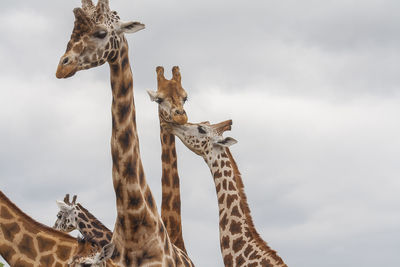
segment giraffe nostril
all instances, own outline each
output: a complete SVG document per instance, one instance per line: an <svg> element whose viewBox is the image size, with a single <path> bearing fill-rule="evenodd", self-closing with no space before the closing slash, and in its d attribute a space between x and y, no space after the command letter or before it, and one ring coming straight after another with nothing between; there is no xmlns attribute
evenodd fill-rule
<svg viewBox="0 0 400 267"><path fill-rule="evenodd" d="M69 58L67 57L65 57L62 62L63 65L65 65L69 63Z"/></svg>

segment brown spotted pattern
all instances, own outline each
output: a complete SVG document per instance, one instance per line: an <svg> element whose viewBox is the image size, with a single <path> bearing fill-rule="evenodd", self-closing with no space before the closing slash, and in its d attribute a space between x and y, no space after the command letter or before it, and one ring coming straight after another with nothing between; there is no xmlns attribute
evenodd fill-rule
<svg viewBox="0 0 400 267"><path fill-rule="evenodd" d="M117 215L112 241L117 252L113 259L114 263L120 266L193 266L187 255L174 245L170 240L158 211L156 204L146 180L140 156L139 143L137 132L133 91L133 80L128 55L128 45L123 32L116 32L119 42L114 55L107 58L110 68L112 96L112 127L111 150L113 165L112 169L113 183L116 195ZM104 44L97 42L93 43L84 37L89 37L87 32L77 32L77 37L70 40L68 47L73 47L83 40L83 47L100 53ZM90 13L85 13L84 19L76 21L74 29L88 27L92 29L105 26L103 21L99 25L96 20L90 19L88 23L86 18L90 18ZM61 60L59 66L58 77L69 77L67 65L63 65L63 58L69 57L68 51ZM77 61L86 55L77 53ZM109 35L112 31L111 27L107 27ZM102 9L110 13L108 7ZM121 26L110 24L116 27ZM104 3L109 1L101 1Z"/></svg>
<svg viewBox="0 0 400 267"><path fill-rule="evenodd" d="M266 242L261 238L255 229L247 202L241 175L231 154L228 147L236 142L232 137L223 138L222 133L227 130L231 129L232 121L226 121L221 123L213 125L206 123L190 124L182 125L170 124L171 130L175 135L177 135L188 148L197 154L202 156L208 165L212 173L218 199L219 215L220 245L223 259L226 266L252 266L275 267L283 267L287 266L274 250L270 249Z"/></svg>
<svg viewBox="0 0 400 267"><path fill-rule="evenodd" d="M68 263L77 250L78 244L76 239L68 235L41 224L37 222L24 213L0 191L0 254L10 266L22 266L26 267L47 266L51 267L62 266L68 266Z"/></svg>

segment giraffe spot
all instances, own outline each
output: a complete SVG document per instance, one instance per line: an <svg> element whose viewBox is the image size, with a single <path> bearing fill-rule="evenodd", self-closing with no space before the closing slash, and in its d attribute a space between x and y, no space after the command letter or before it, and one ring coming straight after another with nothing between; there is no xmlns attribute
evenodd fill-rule
<svg viewBox="0 0 400 267"><path fill-rule="evenodd" d="M233 266L233 258L231 254L227 254L229 255L224 256L224 265L227 266Z"/></svg>
<svg viewBox="0 0 400 267"><path fill-rule="evenodd" d="M225 164L225 162L223 161L221 161L221 168L224 168Z"/></svg>
<svg viewBox="0 0 400 267"><path fill-rule="evenodd" d="M245 242L242 237L240 237L238 238L234 240L233 239L233 243L232 247L234 252L236 253L241 250L245 243Z"/></svg>
<svg viewBox="0 0 400 267"><path fill-rule="evenodd" d="M169 187L171 186L169 176L169 170L165 168L163 168L162 175L162 185L165 186Z"/></svg>
<svg viewBox="0 0 400 267"><path fill-rule="evenodd" d="M177 173L174 173L173 178L173 186L175 187L179 187L180 181L179 177Z"/></svg>
<svg viewBox="0 0 400 267"><path fill-rule="evenodd" d="M228 249L229 247L229 240L230 242L229 236L224 236L221 241L221 248L224 249Z"/></svg>
<svg viewBox="0 0 400 267"><path fill-rule="evenodd" d="M227 181L225 180L223 180L222 185L223 190L227 190Z"/></svg>
<svg viewBox="0 0 400 267"><path fill-rule="evenodd" d="M170 207L170 202L172 197L172 193L163 193L162 198L162 206L165 206L169 211Z"/></svg>
<svg viewBox="0 0 400 267"><path fill-rule="evenodd" d="M154 209L155 205L154 204L154 200L150 190L149 189L146 193L147 196L146 197L147 202L151 209Z"/></svg>
<svg viewBox="0 0 400 267"><path fill-rule="evenodd" d="M224 176L226 177L230 177L232 175L232 171L230 169L229 171L225 170L224 172Z"/></svg>
<svg viewBox="0 0 400 267"><path fill-rule="evenodd" d="M129 126L124 132L119 135L118 140L121 147L124 153L125 152L130 148L130 147L132 139L132 130Z"/></svg>
<svg viewBox="0 0 400 267"><path fill-rule="evenodd" d="M178 196L176 196L173 202L173 210L178 211L180 211L181 207L181 202L179 194Z"/></svg>
<svg viewBox="0 0 400 267"><path fill-rule="evenodd" d="M214 173L214 179L217 179L222 177L222 173L218 170Z"/></svg>
<svg viewBox="0 0 400 267"><path fill-rule="evenodd" d="M92 233L93 233L95 237L100 238L102 238L104 234L103 233L103 232L95 230L94 228L92 231Z"/></svg>
<svg viewBox="0 0 400 267"><path fill-rule="evenodd" d="M54 240L45 237L39 236L37 237L38 247L40 252L48 251L52 249L56 243Z"/></svg>
<svg viewBox="0 0 400 267"><path fill-rule="evenodd" d="M139 181L141 186L143 187L145 183L145 176L143 168L143 166L140 162L139 167Z"/></svg>
<svg viewBox="0 0 400 267"><path fill-rule="evenodd" d="M231 216L241 217L241 215L237 206L236 206L234 207L233 207L231 212Z"/></svg>
<svg viewBox="0 0 400 267"><path fill-rule="evenodd" d="M230 229L231 234L234 235L240 233L241 233L241 223L239 222L234 221L236 220L232 220L230 226L229 231Z"/></svg>
<svg viewBox="0 0 400 267"><path fill-rule="evenodd" d="M108 59L110 61L115 61L116 57L116 53L113 49L109 54ZM114 75L118 75L119 71L119 66L117 65L115 66L118 66L117 70L118 71L113 73ZM110 66L114 66L114 64L113 64Z"/></svg>
<svg viewBox="0 0 400 267"><path fill-rule="evenodd" d="M231 165L230 161L226 161L225 165L226 163L226 166L230 168L231 166Z"/></svg>
<svg viewBox="0 0 400 267"><path fill-rule="evenodd" d="M10 262L10 261L14 254L16 254L16 251L11 247L6 245L2 245L1 247L0 245L0 252L3 258L8 262Z"/></svg>
<svg viewBox="0 0 400 267"><path fill-rule="evenodd" d="M220 221L220 228L223 230L225 230L226 226L228 222L227 217L227 215L226 212Z"/></svg>
<svg viewBox="0 0 400 267"><path fill-rule="evenodd" d="M122 60L121 65L123 72L129 64L129 60L128 57L125 56Z"/></svg>
<svg viewBox="0 0 400 267"><path fill-rule="evenodd" d="M109 233L107 233L106 236L107 240L110 241L111 241L112 237L113 236Z"/></svg>
<svg viewBox="0 0 400 267"><path fill-rule="evenodd" d="M163 149L162 154L162 162L168 164L170 163L170 157L168 149Z"/></svg>
<svg viewBox="0 0 400 267"><path fill-rule="evenodd" d="M222 204L223 203L224 203L225 198L226 194L224 193L222 194L221 195L218 199L218 203Z"/></svg>
<svg viewBox="0 0 400 267"><path fill-rule="evenodd" d="M228 194L227 199L227 207L229 210L233 202L234 201L238 199L238 196L236 195Z"/></svg>
<svg viewBox="0 0 400 267"><path fill-rule="evenodd" d="M4 206L2 206L1 209L0 213L0 217L6 219L12 219L13 217L9 210Z"/></svg>
<svg viewBox="0 0 400 267"><path fill-rule="evenodd" d="M257 251L252 251L254 252L250 254L249 259L251 260L258 259L259 258L259 254L258 256Z"/></svg>
<svg viewBox="0 0 400 267"><path fill-rule="evenodd" d="M136 197L137 196L131 196L128 203L128 208L132 209L136 209L141 206L142 198L140 196Z"/></svg>
<svg viewBox="0 0 400 267"><path fill-rule="evenodd" d="M81 230L85 229L86 227L86 226L83 222L79 222L79 224L78 225Z"/></svg>
<svg viewBox="0 0 400 267"><path fill-rule="evenodd" d="M109 51L105 51L104 55L103 53L103 58L107 58L109 54Z"/></svg>
<svg viewBox="0 0 400 267"><path fill-rule="evenodd" d="M245 262L245 260L242 255L238 255L240 256L237 256L235 260L236 264L236 266L240 266L244 264Z"/></svg>
<svg viewBox="0 0 400 267"><path fill-rule="evenodd" d="M138 266L143 265L141 264L146 265L146 262L151 261L152 261L152 259L156 256L151 254L154 254L149 252L150 251L145 250L142 254L142 255L137 257L137 262Z"/></svg>
<svg viewBox="0 0 400 267"><path fill-rule="evenodd" d="M221 154L221 157L224 158L228 158L227 154L225 152Z"/></svg>
<svg viewBox="0 0 400 267"><path fill-rule="evenodd" d="M135 157L129 156L124 164L124 168L123 175L126 180L126 181L131 183L135 181L136 177L136 162L137 158Z"/></svg>
<svg viewBox="0 0 400 267"><path fill-rule="evenodd" d="M119 123L120 123L124 122L127 118L129 116L127 116L131 110L131 103L129 102L125 103L123 103L118 105L118 107ZM128 136L126 137L131 137L132 135L132 129L129 127L125 132L124 134ZM122 87L123 87L122 85L121 89L122 91ZM129 146L129 143L128 144Z"/></svg>
<svg viewBox="0 0 400 267"><path fill-rule="evenodd" d="M273 266L269 260L265 259L264 258L261 262L261 266L264 267L273 267Z"/></svg>
<svg viewBox="0 0 400 267"><path fill-rule="evenodd" d="M18 245L18 248L22 254L26 255L29 258L33 260L35 260L37 253L35 250L35 248L33 242L33 238L30 236L26 234L24 234L21 240Z"/></svg>
<svg viewBox="0 0 400 267"><path fill-rule="evenodd" d="M126 228L125 219L123 216L119 216L118 219L119 226L120 226L123 232L124 232Z"/></svg>
<svg viewBox="0 0 400 267"><path fill-rule="evenodd" d="M119 87L118 97L125 97L128 93L129 92L131 91L132 87L132 82L130 81L125 81L125 82L121 84L120 89Z"/></svg>
<svg viewBox="0 0 400 267"><path fill-rule="evenodd" d="M176 158L176 150L174 146L171 150L172 154L172 156L175 160ZM174 144L173 143L173 145L174 145Z"/></svg>
<svg viewBox="0 0 400 267"><path fill-rule="evenodd" d="M170 141L169 142L172 146L175 142L175 136L172 134L170 134L169 137Z"/></svg>
<svg viewBox="0 0 400 267"><path fill-rule="evenodd" d="M86 222L89 222L89 220L84 213L79 213L78 216L79 218Z"/></svg>
<svg viewBox="0 0 400 267"><path fill-rule="evenodd" d="M61 263L57 262L54 267L63 267L63 265Z"/></svg>
<svg viewBox="0 0 400 267"><path fill-rule="evenodd" d="M20 232L20 228L18 224L14 222L15 223L4 224L0 224L1 228L2 231L5 239L11 242L13 242L15 235Z"/></svg>
<svg viewBox="0 0 400 267"><path fill-rule="evenodd" d="M232 183L234 182L230 182L228 188L230 191L236 191L237 190L234 184Z"/></svg>
<svg viewBox="0 0 400 267"><path fill-rule="evenodd" d="M42 256L40 259L40 266L52 266L55 261L54 256L50 254L51 255Z"/></svg>
<svg viewBox="0 0 400 267"><path fill-rule="evenodd" d="M118 181L116 186L115 187L115 191L117 202L118 203L122 203L124 198L123 191L123 186L121 181Z"/></svg>
<svg viewBox="0 0 400 267"><path fill-rule="evenodd" d="M219 192L221 188L221 184L219 183L216 188L217 194Z"/></svg>
<svg viewBox="0 0 400 267"><path fill-rule="evenodd" d="M172 168L174 169L177 169L177 161L176 158L172 164Z"/></svg>
<svg viewBox="0 0 400 267"><path fill-rule="evenodd" d="M32 264L22 259L18 259L14 266L17 267L31 267L32 265Z"/></svg>
<svg viewBox="0 0 400 267"><path fill-rule="evenodd" d="M218 167L218 161L216 160L212 163L212 167Z"/></svg>
<svg viewBox="0 0 400 267"><path fill-rule="evenodd" d="M56 253L57 257L61 260L65 261L69 259L71 254L71 247L60 245L57 248Z"/></svg>
<svg viewBox="0 0 400 267"><path fill-rule="evenodd" d="M244 256L247 257L248 257L248 256L252 251L253 250L251 246L252 245L247 245L247 246L244 251Z"/></svg>
<svg viewBox="0 0 400 267"><path fill-rule="evenodd" d="M112 149L112 156L113 166L118 173L119 171L119 154L118 150L114 147ZM114 122L114 119L113 120Z"/></svg>

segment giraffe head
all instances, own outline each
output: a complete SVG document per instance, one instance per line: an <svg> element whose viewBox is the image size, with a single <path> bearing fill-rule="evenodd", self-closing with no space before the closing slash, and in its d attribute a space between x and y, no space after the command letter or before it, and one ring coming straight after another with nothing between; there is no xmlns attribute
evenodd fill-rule
<svg viewBox="0 0 400 267"><path fill-rule="evenodd" d="M144 24L137 22L125 22L121 21L116 11L111 11L109 7L109 0L99 0L97 5L93 5L92 0L82 0L82 8L76 8L73 10L75 17L75 21L73 31L65 53L61 58L56 73L57 78L67 78L72 76L78 71L98 66L110 61L113 62L119 55L119 51L122 42L125 42L124 33L133 33L145 28Z"/></svg>
<svg viewBox="0 0 400 267"><path fill-rule="evenodd" d="M78 214L77 215L78 212L76 208L76 200L77 196L75 194L72 200L72 202L70 202L69 198L69 194L67 194L64 199L64 201L57 201L57 204L60 210L57 215L57 219L53 227L54 229L65 232L70 232L76 229L77 227L75 218L76 218Z"/></svg>
<svg viewBox="0 0 400 267"><path fill-rule="evenodd" d="M78 248L76 253L72 259L69 263L69 267L99 267L114 266L111 261L109 261L113 254L114 248L114 244L110 243L106 245L102 248L99 244L90 239L78 239Z"/></svg>
<svg viewBox="0 0 400 267"><path fill-rule="evenodd" d="M156 67L158 87L157 91L153 91L147 90L151 100L157 102L159 105L159 113L163 123L176 123L181 125L186 123L188 119L185 111L183 107L184 104L187 100L187 93L183 88L181 84L181 76L180 71L178 66L174 66L172 69L173 76L171 80L167 80L164 76L164 68L160 66Z"/></svg>
<svg viewBox="0 0 400 267"><path fill-rule="evenodd" d="M170 130L174 135L178 136L181 140L190 150L206 159L212 156L212 154L219 153L225 148L237 143L235 139L228 137L224 138L222 135L224 132L231 129L232 120L228 120L215 124L210 124L209 122L205 122L193 124L194 123L188 123L184 125L172 124L174 123L168 124Z"/></svg>

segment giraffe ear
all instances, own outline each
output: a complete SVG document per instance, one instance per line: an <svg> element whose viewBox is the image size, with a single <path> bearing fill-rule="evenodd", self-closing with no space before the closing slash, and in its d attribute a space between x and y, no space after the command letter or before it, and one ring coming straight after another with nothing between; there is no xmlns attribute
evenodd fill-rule
<svg viewBox="0 0 400 267"><path fill-rule="evenodd" d="M126 22L122 22L122 20L119 24L119 28L118 30L119 32L128 33L134 33L141 30L145 28L145 25L139 22L132 22L134 21Z"/></svg>
<svg viewBox="0 0 400 267"><path fill-rule="evenodd" d="M98 262L99 263L108 259L112 257L114 251L115 245L112 243L108 243L110 244L105 245L102 249L99 255L97 260Z"/></svg>
<svg viewBox="0 0 400 267"><path fill-rule="evenodd" d="M61 211L66 212L68 212L72 210L73 208L65 203L66 202L60 201L56 201L57 205Z"/></svg>
<svg viewBox="0 0 400 267"><path fill-rule="evenodd" d="M221 139L214 143L217 145L224 147L228 147L237 143L238 141L235 139L230 137L226 137L226 138Z"/></svg>
<svg viewBox="0 0 400 267"><path fill-rule="evenodd" d="M157 97L158 99L157 93L156 91L148 90L147 91L147 92L150 97L151 101L156 101Z"/></svg>

